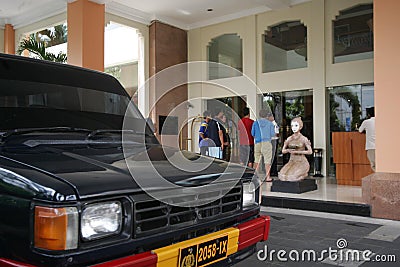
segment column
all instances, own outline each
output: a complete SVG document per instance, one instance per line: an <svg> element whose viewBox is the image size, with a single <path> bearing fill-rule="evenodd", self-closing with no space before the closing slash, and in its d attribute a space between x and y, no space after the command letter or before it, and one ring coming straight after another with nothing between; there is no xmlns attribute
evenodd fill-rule
<svg viewBox="0 0 400 267"><path fill-rule="evenodd" d="M323 150L322 174L325 176L329 175L328 174L326 166L329 159L327 157L328 154L326 150L329 148L329 139L325 138L328 136L326 124L327 126L326 115L329 107L326 102L325 53L325 19L324 15L325 9L325 0L313 0L312 3L312 25L306 25L309 32L308 41L307 39L308 51L309 67L312 71L310 72L313 92L313 112L314 116L313 121L314 137L314 141L312 145L313 148L327 148Z"/></svg>
<svg viewBox="0 0 400 267"><path fill-rule="evenodd" d="M4 35L4 53L9 54L15 54L15 31L12 25L10 24L5 24Z"/></svg>
<svg viewBox="0 0 400 267"><path fill-rule="evenodd" d="M167 81L156 82L150 85L149 89L150 109L150 115L157 129L160 130L160 116L167 116L178 117L178 128L179 134L169 134L158 136L163 144L175 147L179 146L179 138L187 140L187 130L184 126L187 119L188 113L187 105L181 104L188 99L188 88L186 84L170 89L168 83L173 84L174 80L187 77L187 69L183 69L176 75L167 75ZM186 63L188 58L187 53L187 31L168 25L158 21L153 21L150 26L149 31L149 75L153 76L169 67L182 63ZM180 130L181 126L184 129Z"/></svg>
<svg viewBox="0 0 400 267"><path fill-rule="evenodd" d="M105 4L99 4L86 0L78 0L68 4L67 11L68 35L68 49L67 53L68 57L68 63L74 65L101 71L104 71L104 42L105 8Z"/></svg>
<svg viewBox="0 0 400 267"><path fill-rule="evenodd" d="M385 218L397 220L400 220L400 172L399 157L400 145L398 142L398 135L400 131L400 125L396 122L400 109L398 102L400 96L399 89L399 78L398 71L400 68L400 56L397 45L400 41L400 36L397 34L399 21L398 12L400 9L400 1L396 0L374 0L374 7L373 27L374 37L374 69L375 101L376 135L376 173L370 175L363 179L363 197L365 201L371 205L371 213L373 217Z"/></svg>

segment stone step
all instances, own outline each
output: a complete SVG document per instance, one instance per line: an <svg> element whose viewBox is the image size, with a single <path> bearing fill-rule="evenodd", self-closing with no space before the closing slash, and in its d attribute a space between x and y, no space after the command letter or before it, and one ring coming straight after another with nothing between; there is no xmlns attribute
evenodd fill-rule
<svg viewBox="0 0 400 267"><path fill-rule="evenodd" d="M307 199L293 198L284 197L266 196L262 196L262 201L261 205L267 207L287 208L294 209L316 211L333 213L342 214L353 215L367 217L371 217L371 210L370 206L366 204L354 203L339 202L318 200Z"/></svg>

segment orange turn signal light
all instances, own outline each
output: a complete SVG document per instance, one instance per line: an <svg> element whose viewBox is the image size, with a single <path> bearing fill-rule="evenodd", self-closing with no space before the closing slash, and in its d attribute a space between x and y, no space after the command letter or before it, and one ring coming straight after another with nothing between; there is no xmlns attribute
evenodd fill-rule
<svg viewBox="0 0 400 267"><path fill-rule="evenodd" d="M72 249L77 247L77 239L78 234L77 229L78 229L77 210L75 207L70 207L56 208L36 206L35 209L34 232L34 247L51 250L63 250Z"/></svg>

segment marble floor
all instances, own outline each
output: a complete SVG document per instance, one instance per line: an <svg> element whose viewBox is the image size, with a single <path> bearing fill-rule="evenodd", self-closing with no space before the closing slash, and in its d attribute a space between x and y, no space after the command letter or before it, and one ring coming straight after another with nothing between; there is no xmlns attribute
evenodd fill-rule
<svg viewBox="0 0 400 267"><path fill-rule="evenodd" d="M318 187L318 189L316 190L299 194L287 193L275 192L271 192L271 182L267 183L263 183L262 188L262 194L266 196L270 196L290 198L309 199L314 200L329 201L351 203L364 203L362 199L362 191L361 186L355 186L337 185L334 177L323 177L316 179ZM277 177L273 177L271 178L277 179Z"/></svg>

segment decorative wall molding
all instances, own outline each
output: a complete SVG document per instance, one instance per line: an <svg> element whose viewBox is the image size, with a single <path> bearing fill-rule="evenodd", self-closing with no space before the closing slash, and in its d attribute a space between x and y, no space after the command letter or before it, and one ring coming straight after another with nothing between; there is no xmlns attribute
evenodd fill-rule
<svg viewBox="0 0 400 267"><path fill-rule="evenodd" d="M126 6L115 2L109 2L106 6L106 12L114 15L118 16L141 23L146 24L144 25L149 25L153 19L152 18L151 14L132 8Z"/></svg>
<svg viewBox="0 0 400 267"><path fill-rule="evenodd" d="M189 30L201 27L203 27L236 19L265 12L276 9L287 8L296 4L305 2L311 0L268 0L260 1L260 6L255 8L249 9L219 17L205 20L190 24L181 21L170 17L148 13L120 3L116 0L88 0L92 2L105 5L106 12L131 20L148 25L154 20L157 20L162 22L185 30ZM6 18L0 18L0 28L4 28L5 23L9 23L13 25L14 29L17 29L67 11L67 3L72 3L78 0L55 0L48 2L44 5L12 17Z"/></svg>
<svg viewBox="0 0 400 267"><path fill-rule="evenodd" d="M245 10L235 13L211 19L188 25L187 26L187 30L203 27L225 22L237 19L244 17L262 13L272 10L269 7L265 6L261 6L256 8Z"/></svg>
<svg viewBox="0 0 400 267"><path fill-rule="evenodd" d="M50 3L37 9L32 9L27 12L21 14L17 16L11 18L3 19L3 22L0 18L0 27L4 27L6 23L13 25L14 29L18 29L37 22L62 13L66 12L67 8L65 1L51 1Z"/></svg>

